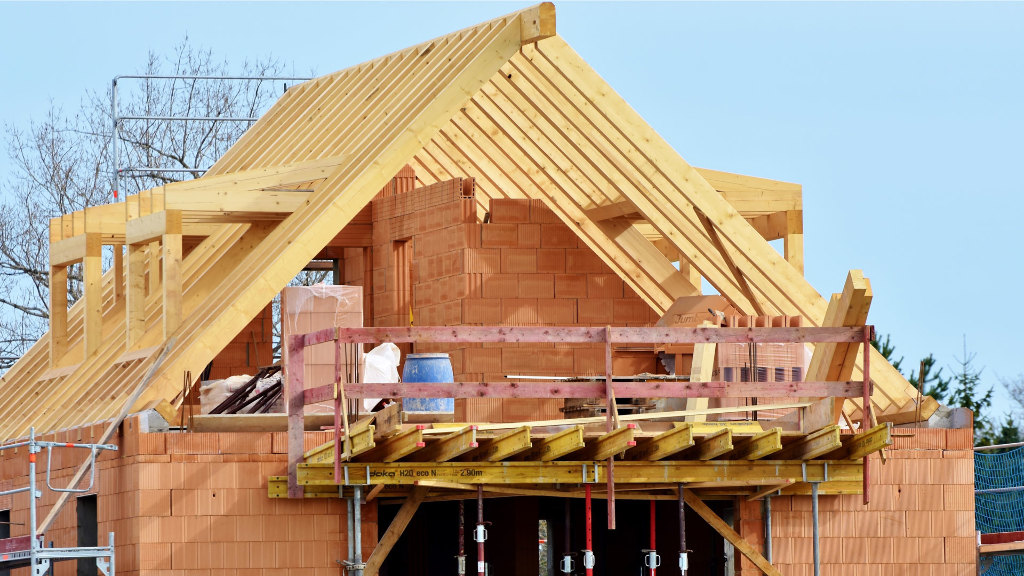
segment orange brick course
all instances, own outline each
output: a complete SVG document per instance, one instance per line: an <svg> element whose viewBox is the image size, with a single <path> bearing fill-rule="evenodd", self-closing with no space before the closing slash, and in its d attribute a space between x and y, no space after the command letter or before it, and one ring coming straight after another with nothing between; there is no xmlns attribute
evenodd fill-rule
<svg viewBox="0 0 1024 576"><path fill-rule="evenodd" d="M863 506L861 496L821 496L819 520L822 574L862 574L904 576L911 574L950 576L976 573L976 546L974 538L973 451L961 447L973 445L972 430L900 429L893 448L887 451L887 463L883 465L878 457L872 457L871 502ZM772 537L775 565L783 574L810 574L812 558L812 518L809 496L772 497L773 525ZM763 552L763 527L760 502L754 506L742 499L737 501L739 532ZM741 558L738 574L746 576L762 574L748 559Z"/></svg>
<svg viewBox="0 0 1024 576"><path fill-rule="evenodd" d="M341 499L277 500L267 496L267 476L285 473L286 454L274 451L273 433L140 433L137 415L127 420L113 442L122 448L114 456L98 461L98 479L91 493L97 495L98 526L101 542L109 531L115 531L117 573L128 576L201 575L339 574L337 561L347 556L346 505ZM23 486L27 480L27 459L23 449L0 453L0 486ZM58 546L76 546L77 522L74 498L63 509L45 538ZM376 502L363 506L363 555L366 559L376 544L378 532ZM28 494L0 497L0 509L10 509L12 523L28 522ZM54 485L67 484L81 461L81 453L70 455L52 472ZM94 441L93 426L47 436L48 440ZM43 489L39 512L42 518L56 501L56 493ZM76 572L74 562L54 563L55 576L73 576ZM165 453L140 453L129 450L129 446L167 447ZM328 434L307 432L309 445L321 444ZM16 524L11 527L13 537L25 534L28 527Z"/></svg>

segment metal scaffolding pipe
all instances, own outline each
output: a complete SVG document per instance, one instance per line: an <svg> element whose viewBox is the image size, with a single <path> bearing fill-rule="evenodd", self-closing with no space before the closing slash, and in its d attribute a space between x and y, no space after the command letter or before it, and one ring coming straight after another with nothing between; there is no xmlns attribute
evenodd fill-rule
<svg viewBox="0 0 1024 576"><path fill-rule="evenodd" d="M478 576L485 576L485 551L486 529L484 525L483 512L483 485L478 485L477 496L477 525L476 530L477 552L477 570Z"/></svg>
<svg viewBox="0 0 1024 576"><path fill-rule="evenodd" d="M811 485L813 532L813 552L814 576L820 576L820 560L819 537L819 518L818 495L818 482L813 482Z"/></svg>
<svg viewBox="0 0 1024 576"><path fill-rule="evenodd" d="M353 487L354 491L352 499L354 512L353 516L354 540L354 545L353 568L352 572L354 576L362 576L364 567L362 559L361 526L362 486L357 485Z"/></svg>
<svg viewBox="0 0 1024 576"><path fill-rule="evenodd" d="M766 496L763 500L763 512L765 524L765 551L766 560L770 563L772 563L772 531L771 496Z"/></svg>
<svg viewBox="0 0 1024 576"><path fill-rule="evenodd" d="M649 570L650 576L656 576L656 572L657 568L660 564L660 558L656 551L656 501L650 500L650 512L649 516L650 528L650 547L645 556L645 563Z"/></svg>
<svg viewBox="0 0 1024 576"><path fill-rule="evenodd" d="M275 81L310 81L312 77L295 77L287 76L267 77L263 76L201 75L153 75L137 74L135 75L117 75L112 79L111 92L111 110L112 128L109 141L111 148L112 173L111 177L112 189L115 199L119 199L120 183L120 173L125 172L134 172L134 169L123 169L119 168L120 160L119 148L120 138L119 129L121 120L142 120L169 121L192 120L253 122L259 118L199 117L146 116L118 116L118 83L120 79L191 80L215 80L224 81L241 80L274 82ZM205 173L206 170L174 169L148 169L145 171L182 172Z"/></svg>
<svg viewBox="0 0 1024 576"><path fill-rule="evenodd" d="M203 121L220 122L224 121L237 122L255 122L260 117L232 117L188 116L159 116L137 115L126 115L117 117L117 121L126 120L141 120L164 121Z"/></svg>
<svg viewBox="0 0 1024 576"><path fill-rule="evenodd" d="M30 513L30 564L35 572L36 568L37 556L39 546L39 541L37 529L37 501L38 493L36 489L36 454L40 449L34 444L35 440L34 427L30 427L30 443L28 449L29 471L30 489L29 493Z"/></svg>
<svg viewBox="0 0 1024 576"><path fill-rule="evenodd" d="M126 168L118 169L118 173L128 172L135 173L156 172L179 173L204 173L208 171L208 169L176 168L146 167L130 167Z"/></svg>
<svg viewBox="0 0 1024 576"><path fill-rule="evenodd" d="M685 576L688 569L688 561L686 543L685 501L684 494L684 488L682 484L677 484L678 500L679 530L680 543L679 566L681 574Z"/></svg>
<svg viewBox="0 0 1024 576"><path fill-rule="evenodd" d="M586 572L586 576L593 576L594 560L592 538L592 510L591 485L586 483L585 488L585 542L586 548L583 552L583 561Z"/></svg>
<svg viewBox="0 0 1024 576"><path fill-rule="evenodd" d="M457 571L458 576L465 576L466 572L465 531L464 533L465 517L465 511L464 500L459 500L458 505L458 542Z"/></svg>
<svg viewBox="0 0 1024 576"><path fill-rule="evenodd" d="M564 499L564 523L563 527L564 537L564 551L560 567L561 573L570 574L574 571L574 564L572 559L571 536L571 507L569 499Z"/></svg>
<svg viewBox="0 0 1024 576"><path fill-rule="evenodd" d="M195 75L118 75L113 78L115 82L120 79L186 79L209 80L253 80L276 81L303 81L313 79L310 77L275 77L253 76L217 76Z"/></svg>
<svg viewBox="0 0 1024 576"><path fill-rule="evenodd" d="M347 541L347 558L351 561L354 557L354 548L353 533L354 519L353 502L352 498L346 498L347 512L347 532L348 536ZM339 496L342 496L343 487L339 486Z"/></svg>

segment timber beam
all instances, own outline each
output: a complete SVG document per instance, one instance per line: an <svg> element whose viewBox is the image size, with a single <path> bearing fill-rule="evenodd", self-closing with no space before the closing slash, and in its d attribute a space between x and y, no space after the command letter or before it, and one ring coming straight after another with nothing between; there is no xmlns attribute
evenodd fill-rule
<svg viewBox="0 0 1024 576"><path fill-rule="evenodd" d="M412 397L435 398L589 398L605 396L605 382L563 382L505 381L499 382L399 383L355 383L346 385L346 395L350 398ZM863 382L853 381L831 382L783 382L665 381L631 382L615 382L614 392L621 397L650 397L702 399L728 397L762 397L785 398L804 396L814 396L848 398L859 396L863 389ZM307 402L323 401L332 398L333 385L326 385L305 391ZM686 404L686 409L700 410L708 407L706 403ZM714 348L714 344L696 344L699 349Z"/></svg>
<svg viewBox="0 0 1024 576"><path fill-rule="evenodd" d="M166 209L130 219L126 222L125 238L128 247L126 332L129 346L139 340L145 332L145 302L147 294L145 277L148 273L148 294L154 294L157 285L161 285L162 325L164 339L168 339L181 323L183 311L183 279L182 264L183 256L182 239L183 235L182 214L180 210Z"/></svg>
<svg viewBox="0 0 1024 576"><path fill-rule="evenodd" d="M651 438L638 441L637 447L628 453L628 458L632 460L645 460L654 461L666 458L691 447L695 444L692 433L692 428L688 425L683 425L661 433Z"/></svg>
<svg viewBox="0 0 1024 576"><path fill-rule="evenodd" d="M703 461L712 459L725 454L733 450L732 433L727 427L707 435L703 438L697 441L692 449L687 451L694 459Z"/></svg>
<svg viewBox="0 0 1024 576"><path fill-rule="evenodd" d="M76 236L50 243L50 250L49 259L51 267L68 266L80 262L85 258L87 249L87 243L86 234Z"/></svg>
<svg viewBox="0 0 1024 576"><path fill-rule="evenodd" d="M777 569L759 552L747 541L736 532L696 495L692 491L683 489L683 497L686 503L690 507L739 551L756 565L766 576L782 576L781 572Z"/></svg>
<svg viewBox="0 0 1024 576"><path fill-rule="evenodd" d="M796 479L788 479L781 483L769 486L760 489L747 497L748 501L758 500L775 493L796 483Z"/></svg>
<svg viewBox="0 0 1024 576"><path fill-rule="evenodd" d="M366 576L377 576L382 564L412 519L428 492L429 488L415 487L408 496L397 514L367 560L365 567L362 573ZM358 507L363 503L356 503Z"/></svg>
<svg viewBox="0 0 1024 576"><path fill-rule="evenodd" d="M774 454L782 449L781 436L781 428L772 428L772 429L743 440L738 443L733 451L728 455L728 459L733 460L756 460Z"/></svg>
<svg viewBox="0 0 1024 576"><path fill-rule="evenodd" d="M408 429L387 439L378 439L376 447L362 454L360 458L388 463L393 462L425 447L423 439L423 425ZM333 474L333 466L331 469Z"/></svg>
<svg viewBox="0 0 1024 576"><path fill-rule="evenodd" d="M607 478L607 460L592 461L562 461L540 462L527 461L479 462L354 462L343 464L350 485L375 484L398 484L411 485L423 480L479 484L574 484L602 482ZM805 468L807 482L831 481L861 482L863 463L859 461L791 461L769 460L739 461L688 461L615 461L615 484L669 484L705 482L750 486L777 485L790 478L802 478ZM298 467L298 484L306 486L336 485L333 464L318 464L300 463Z"/></svg>
<svg viewBox="0 0 1024 576"><path fill-rule="evenodd" d="M126 243L131 245L144 244L161 239L166 234L182 234L182 210L167 209L128 220L126 224Z"/></svg>
<svg viewBox="0 0 1024 576"><path fill-rule="evenodd" d="M841 448L825 455L828 459L849 460L858 460L892 445L891 424L883 423L864 432L850 437L843 441Z"/></svg>
<svg viewBox="0 0 1024 576"><path fill-rule="evenodd" d="M789 445L775 456L780 459L807 460L814 459L834 451L842 447L842 443L840 439L840 429L838 425L828 425L806 436L799 441Z"/></svg>
<svg viewBox="0 0 1024 576"><path fill-rule="evenodd" d="M593 440L587 441L584 448L572 454L572 458L579 460L604 460L627 450L637 444L634 438L636 430L636 424L631 423L607 433Z"/></svg>
<svg viewBox="0 0 1024 576"><path fill-rule="evenodd" d="M364 453L372 449L376 446L374 439L375 429L373 425L359 427L357 430L355 425L350 430L351 434L350 453L350 458ZM334 440L331 440L303 454L304 461L308 463L334 463Z"/></svg>
<svg viewBox="0 0 1024 576"><path fill-rule="evenodd" d="M478 426L468 426L441 438L428 445L423 449L411 455L410 459L415 461L446 462L479 447L476 437Z"/></svg>
<svg viewBox="0 0 1024 576"><path fill-rule="evenodd" d="M477 461L496 462L514 456L532 448L530 427L523 426L492 438L478 439L480 446L468 455L468 460Z"/></svg>
<svg viewBox="0 0 1024 576"><path fill-rule="evenodd" d="M757 494L810 495L810 485L793 479L780 479L778 484L750 488L750 483L737 486L717 485L713 488L693 488L702 498L729 499L740 497L754 500ZM520 496L546 496L566 498L586 498L581 483L565 488L538 488L534 485L509 485L483 484L485 498ZM667 500L676 501L675 485L643 485L616 485L615 500ZM477 484L426 480L418 480L413 485L434 490L439 493L424 501L443 501L476 498ZM819 495L862 495L862 483L858 481L819 482ZM372 500L371 496L382 498L405 498L408 493L408 485L398 486L376 483L367 496L367 501ZM337 485L303 485L303 498L339 498L339 491ZM287 498L287 476L269 476L268 481L268 498ZM592 492L593 499L607 499L607 492L596 488ZM458 491L463 493L441 492L441 490Z"/></svg>
<svg viewBox="0 0 1024 576"><path fill-rule="evenodd" d="M583 435L584 425L577 425L541 439L534 439L532 449L520 454L518 459L548 462L556 459L583 448L585 444Z"/></svg>

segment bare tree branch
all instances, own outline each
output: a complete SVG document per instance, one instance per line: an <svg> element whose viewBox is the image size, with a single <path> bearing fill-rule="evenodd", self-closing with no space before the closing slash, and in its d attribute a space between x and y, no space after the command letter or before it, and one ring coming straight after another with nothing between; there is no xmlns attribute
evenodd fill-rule
<svg viewBox="0 0 1024 576"><path fill-rule="evenodd" d="M122 120L117 141L111 140L110 90L86 93L80 109L71 114L53 104L45 117L21 127L3 127L12 171L0 185L0 371L8 368L47 330L49 314L49 220L61 215L112 201L112 156L116 144L121 168L135 166L200 169L213 165L250 125L244 122ZM119 114L123 116L152 116L257 117L276 99L265 81L172 80L139 79L124 83L119 92ZM241 70L215 58L211 50L191 45L187 36L166 57L150 52L138 73L149 75L190 76L271 76L279 74L282 66L272 58L244 64ZM201 175L153 171L121 174L121 193L126 194ZM69 305L83 295L80 265L69 269L67 290Z"/></svg>

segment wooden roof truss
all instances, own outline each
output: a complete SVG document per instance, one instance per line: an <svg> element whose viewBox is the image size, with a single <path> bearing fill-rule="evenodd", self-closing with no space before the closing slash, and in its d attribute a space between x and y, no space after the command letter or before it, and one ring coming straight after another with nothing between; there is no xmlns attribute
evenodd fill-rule
<svg viewBox="0 0 1024 576"><path fill-rule="evenodd" d="M184 372L197 373L408 163L424 183L467 175L475 177L481 198L540 198L653 308L663 313L677 297L697 294L702 276L745 314L801 315L813 326L827 325L828 303L802 277L802 196L797 185L691 167L555 33L554 6L543 3L293 87L200 179L153 188L118 204L89 208L52 221L50 286L66 284L68 264L83 263L84 298L68 309L65 290L51 289L51 329L0 381L0 439L23 436L30 425L48 431L111 418L155 360L156 352L172 335L177 338L136 407L148 407L177 395ZM914 390L878 353L871 352L874 401L879 418L915 411ZM114 246L113 267L102 270L102 246ZM786 254L779 254L767 240L784 238ZM861 362L854 358L854 379Z"/></svg>

